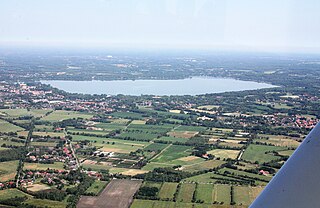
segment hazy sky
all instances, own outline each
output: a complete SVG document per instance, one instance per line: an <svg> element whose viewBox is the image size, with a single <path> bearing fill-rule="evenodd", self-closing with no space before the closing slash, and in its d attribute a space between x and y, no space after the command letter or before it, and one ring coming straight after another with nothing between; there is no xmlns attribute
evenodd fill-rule
<svg viewBox="0 0 320 208"><path fill-rule="evenodd" d="M307 50L320 51L320 0L0 0L0 44L5 45L17 44L24 45L88 46L147 47L212 48L278 50Z"/></svg>

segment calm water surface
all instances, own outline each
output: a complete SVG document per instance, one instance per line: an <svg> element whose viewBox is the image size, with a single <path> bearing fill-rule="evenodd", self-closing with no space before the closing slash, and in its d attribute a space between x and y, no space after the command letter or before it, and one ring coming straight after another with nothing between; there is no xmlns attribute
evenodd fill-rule
<svg viewBox="0 0 320 208"><path fill-rule="evenodd" d="M128 80L104 81L62 81L58 80L40 81L45 84L49 84L52 86L65 91L74 93L95 94L102 94L115 95L119 94L130 95L143 95L141 94L150 95L194 95L210 93L217 93L235 91L251 90L274 87L276 86L264 83L260 83L249 81L243 81L225 78L210 78L197 77L178 80L134 80L136 81Z"/></svg>

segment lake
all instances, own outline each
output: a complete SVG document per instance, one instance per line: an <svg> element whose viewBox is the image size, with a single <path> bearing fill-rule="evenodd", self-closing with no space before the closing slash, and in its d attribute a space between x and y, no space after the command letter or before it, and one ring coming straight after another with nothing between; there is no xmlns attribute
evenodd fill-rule
<svg viewBox="0 0 320 208"><path fill-rule="evenodd" d="M67 92L89 94L102 94L115 95L119 94L130 95L195 95L210 93L217 93L235 91L252 90L266 88L276 87L276 86L269 84L250 81L244 81L226 78L193 77L193 78L174 80L125 80L103 81L72 81L50 80L43 80L41 83L47 84Z"/></svg>

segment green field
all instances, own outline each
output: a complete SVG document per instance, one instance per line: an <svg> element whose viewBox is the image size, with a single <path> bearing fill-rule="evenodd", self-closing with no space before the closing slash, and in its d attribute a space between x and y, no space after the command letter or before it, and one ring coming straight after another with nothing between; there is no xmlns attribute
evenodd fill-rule
<svg viewBox="0 0 320 208"><path fill-rule="evenodd" d="M29 109L31 110L25 109L0 109L0 113L1 112L5 113L7 117L17 118L18 117L26 116L41 117L45 115L47 113L53 110L51 109Z"/></svg>
<svg viewBox="0 0 320 208"><path fill-rule="evenodd" d="M24 203L24 204L31 205L39 207L58 208L65 208L67 205L67 203L63 202L55 201L44 199L39 199L31 198L27 200Z"/></svg>
<svg viewBox="0 0 320 208"><path fill-rule="evenodd" d="M4 120L0 119L0 132L6 133L11 132L15 132L24 130L24 129L20 127L10 123Z"/></svg>
<svg viewBox="0 0 320 208"><path fill-rule="evenodd" d="M219 184L215 184L214 186L213 197L213 201L222 202L225 204L230 204L231 200L231 194L230 196L231 191L231 187L228 185Z"/></svg>
<svg viewBox="0 0 320 208"><path fill-rule="evenodd" d="M210 203L210 205L213 201L212 202L213 194L213 184L198 184L196 189L195 196L196 200L200 200L204 202L205 203Z"/></svg>
<svg viewBox="0 0 320 208"><path fill-rule="evenodd" d="M190 165L187 165L183 166L183 169L184 171L193 172L205 170L209 170L210 169L215 168L225 163L224 161L220 160L208 160L203 162Z"/></svg>
<svg viewBox="0 0 320 208"><path fill-rule="evenodd" d="M265 162L268 162L272 160L278 159L280 157L272 155L272 153L265 154L267 153L265 152L274 151L278 151L287 149L283 147L272 146L260 145L250 144L246 150L245 151L241 159L253 162L258 161L260 165L261 164Z"/></svg>
<svg viewBox="0 0 320 208"><path fill-rule="evenodd" d="M13 188L14 189L10 189L0 190L0 200L4 200L16 197L16 196L18 197L22 197L26 196L29 197L31 196L17 189Z"/></svg>
<svg viewBox="0 0 320 208"><path fill-rule="evenodd" d="M232 207L237 208L244 208L247 206L230 206L229 204L223 205L212 204L212 205L207 204L193 203L174 202L168 201L158 201L144 200L140 200L136 199L133 203L130 208L228 208Z"/></svg>
<svg viewBox="0 0 320 208"><path fill-rule="evenodd" d="M33 170L47 170L49 167L49 169L64 170L64 163L60 162L56 162L53 164L45 164L35 163L31 163L25 162L24 165L24 170L30 169Z"/></svg>
<svg viewBox="0 0 320 208"><path fill-rule="evenodd" d="M198 126L184 126L182 125L178 127L174 130L179 131L198 131L196 132L204 131L208 128L204 127Z"/></svg>
<svg viewBox="0 0 320 208"><path fill-rule="evenodd" d="M6 181L15 179L15 174L16 176L17 169L19 162L18 160L13 160L15 161L0 162L0 181Z"/></svg>
<svg viewBox="0 0 320 208"><path fill-rule="evenodd" d="M143 149L146 151L154 151L158 152L156 151L160 151L162 150L168 146L168 144L154 143L152 143Z"/></svg>
<svg viewBox="0 0 320 208"><path fill-rule="evenodd" d="M105 181L95 180L93 184L85 191L85 194L92 193L95 195L98 195L106 186L108 182Z"/></svg>
<svg viewBox="0 0 320 208"><path fill-rule="evenodd" d="M191 147L187 146L177 145L171 145L163 151L163 152L153 159L152 158L152 162L166 163L167 162L183 157L190 155L190 151L189 151Z"/></svg>
<svg viewBox="0 0 320 208"><path fill-rule="evenodd" d="M191 202L193 198L193 194L194 194L196 188L196 184L182 183L180 186L177 198L177 202Z"/></svg>
<svg viewBox="0 0 320 208"><path fill-rule="evenodd" d="M158 195L160 199L167 199L172 200L176 191L178 184L179 183L174 183L164 182L162 186Z"/></svg>
<svg viewBox="0 0 320 208"><path fill-rule="evenodd" d="M174 143L175 142L184 143L188 141L187 139L183 138L168 136L163 136L159 138L154 139L156 140L170 142Z"/></svg>
<svg viewBox="0 0 320 208"><path fill-rule="evenodd" d="M122 138L126 139L124 138L129 138L141 141L150 141L158 137L159 136L161 135L157 133L143 132L139 132L133 131L135 132L129 131L131 132L127 131L125 131L121 133L118 137Z"/></svg>
<svg viewBox="0 0 320 208"><path fill-rule="evenodd" d="M226 158L236 159L240 151L241 150L235 150L219 149L216 149L209 151L206 153L214 155L217 158L218 157L222 159L228 159Z"/></svg>
<svg viewBox="0 0 320 208"><path fill-rule="evenodd" d="M241 186L234 186L233 188L234 200L237 205L250 205L253 201L259 194L262 191L264 187L259 187Z"/></svg>
<svg viewBox="0 0 320 208"><path fill-rule="evenodd" d="M79 118L88 119L92 118L93 116L94 115L79 112L75 111L55 110L57 111L54 111L48 115L42 118L41 120L53 122L69 119Z"/></svg>

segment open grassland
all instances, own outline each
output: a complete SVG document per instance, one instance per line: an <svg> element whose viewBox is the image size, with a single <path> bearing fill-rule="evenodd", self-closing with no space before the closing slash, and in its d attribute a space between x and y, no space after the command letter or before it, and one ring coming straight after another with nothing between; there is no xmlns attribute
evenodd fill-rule
<svg viewBox="0 0 320 208"><path fill-rule="evenodd" d="M235 181L241 181L241 180L226 176L217 174L211 172L207 172L209 173L206 173L190 177L183 180L185 182L190 182L205 183L209 183L213 184L219 181L227 180L231 181L230 180L237 182Z"/></svg>
<svg viewBox="0 0 320 208"><path fill-rule="evenodd" d="M195 135L199 133L196 131L181 131L173 130L175 131L171 131L167 133L169 136L174 137L186 139L188 139L195 136Z"/></svg>
<svg viewBox="0 0 320 208"><path fill-rule="evenodd" d="M0 181L4 181L13 180L15 177L17 169L19 162L18 160L16 160L12 161L0 162Z"/></svg>
<svg viewBox="0 0 320 208"><path fill-rule="evenodd" d="M14 132L23 131L24 129L20 127L10 123L4 120L0 119L0 132L6 133L10 132Z"/></svg>
<svg viewBox="0 0 320 208"><path fill-rule="evenodd" d="M85 194L92 194L97 195L106 187L107 183L106 181L95 180L95 181L85 192Z"/></svg>
<svg viewBox="0 0 320 208"><path fill-rule="evenodd" d="M65 165L61 162L56 162L53 164L45 164L35 163L31 163L25 162L24 165L24 170L47 170L49 167L49 169L64 170L63 166Z"/></svg>
<svg viewBox="0 0 320 208"><path fill-rule="evenodd" d="M0 112L4 113L6 116L7 117L15 118L28 116L32 116L37 118L40 117L44 116L47 113L53 110L51 109L17 109L0 109Z"/></svg>
<svg viewBox="0 0 320 208"><path fill-rule="evenodd" d="M179 183L174 183L164 182L160 190L158 195L160 199L167 199L172 200L176 191L178 184Z"/></svg>
<svg viewBox="0 0 320 208"><path fill-rule="evenodd" d="M178 126L175 130L180 131L195 131L197 132L204 131L208 128L200 126L187 126L182 125Z"/></svg>
<svg viewBox="0 0 320 208"><path fill-rule="evenodd" d="M162 183L155 182L149 181L145 181L142 186L143 187L155 187L159 189L159 191L162 186Z"/></svg>
<svg viewBox="0 0 320 208"><path fill-rule="evenodd" d="M4 200L16 197L16 196L19 197L25 197L23 196L31 197L31 196L15 188L11 189L8 189L0 190L0 200Z"/></svg>
<svg viewBox="0 0 320 208"><path fill-rule="evenodd" d="M110 115L117 118L131 119L138 120L142 120L144 118L143 114L132 112L113 112L115 113L111 113Z"/></svg>
<svg viewBox="0 0 320 208"><path fill-rule="evenodd" d="M100 137L85 136L77 135L72 135L73 139L73 142L81 141L85 141L86 140L91 141L93 145L100 149L99 150L110 152L125 153L130 153L131 151L135 151L138 149L142 149L150 144L151 143L146 142L117 139L106 138Z"/></svg>
<svg viewBox="0 0 320 208"><path fill-rule="evenodd" d="M121 123L100 123L93 125L97 128L101 128L105 131L121 130L122 129L126 128L126 125Z"/></svg>
<svg viewBox="0 0 320 208"><path fill-rule="evenodd" d="M199 171L212 169L217 167L225 163L224 161L218 160L208 160L203 162L190 165L188 165L182 166L182 170L189 172L195 172Z"/></svg>
<svg viewBox="0 0 320 208"><path fill-rule="evenodd" d="M260 145L250 144L243 154L242 159L245 160L253 162L257 161L260 165L261 164L265 162L268 162L272 160L278 159L279 157L267 152L285 150L285 148L284 147L268 146L264 145Z"/></svg>
<svg viewBox="0 0 320 208"><path fill-rule="evenodd" d="M35 207L40 207L57 208L65 208L67 205L67 203L63 202L55 201L44 199L39 199L31 198L27 200L22 204L37 206Z"/></svg>
<svg viewBox="0 0 320 208"><path fill-rule="evenodd" d="M27 187L27 190L33 192L43 191L46 190L51 189L51 187L47 185L43 184L34 184L32 185Z"/></svg>
<svg viewBox="0 0 320 208"><path fill-rule="evenodd" d="M85 113L83 113L75 111L55 110L57 111L54 111L48 115L42 118L41 120L53 122L69 119L79 118L88 119L92 118L93 116L93 115Z"/></svg>
<svg viewBox="0 0 320 208"><path fill-rule="evenodd" d="M68 133L84 134L101 135L106 135L111 131L99 130L92 130L82 129L70 128L69 126L68 131Z"/></svg>
<svg viewBox="0 0 320 208"><path fill-rule="evenodd" d="M160 151L169 146L167 145L169 144L156 143L152 143L143 149L146 151L156 151L154 152Z"/></svg>
<svg viewBox="0 0 320 208"><path fill-rule="evenodd" d="M190 151L189 151L191 147L187 146L177 145L171 145L162 151L158 156L153 159L152 158L152 162L166 163L166 162L170 161L183 157L190 155Z"/></svg>
<svg viewBox="0 0 320 208"><path fill-rule="evenodd" d="M58 132L46 131L33 131L33 132L32 134L37 136L41 136L46 137L44 136L57 137L63 137L66 135L62 132Z"/></svg>
<svg viewBox="0 0 320 208"><path fill-rule="evenodd" d="M157 133L165 133L169 131L175 127L175 126L171 124L155 125L136 124L133 124L131 123L128 127L127 129L130 130L137 130L146 132Z"/></svg>
<svg viewBox="0 0 320 208"><path fill-rule="evenodd" d="M182 183L180 186L177 198L177 202L191 202L193 198L193 194L194 194L196 188L196 184Z"/></svg>
<svg viewBox="0 0 320 208"><path fill-rule="evenodd" d="M167 167L171 167L175 165L165 163L149 162L150 163L146 163L148 164L146 165L141 169L147 171L151 171L155 169L156 168L160 168L160 167L162 168Z"/></svg>
<svg viewBox="0 0 320 208"><path fill-rule="evenodd" d="M219 149L216 149L209 151L206 153L214 155L217 158L218 157L222 159L226 159L228 158L232 159L236 159L240 151L241 150L235 150Z"/></svg>
<svg viewBox="0 0 320 208"><path fill-rule="evenodd" d="M188 141L187 139L183 138L168 136L163 136L159 138L156 138L155 140L168 142L175 143L175 142L184 143Z"/></svg>
<svg viewBox="0 0 320 208"><path fill-rule="evenodd" d="M228 185L219 184L215 184L214 186L213 197L213 201L222 202L225 204L230 204L231 200L231 194L230 196L231 191L231 187Z"/></svg>
<svg viewBox="0 0 320 208"><path fill-rule="evenodd" d="M283 136L279 135L258 135L263 137L261 138L263 139L257 139L254 141L259 142L270 144L277 146L288 147L295 147L295 148L299 146L300 144L301 143L295 140L290 137Z"/></svg>
<svg viewBox="0 0 320 208"><path fill-rule="evenodd" d="M209 203L210 205L213 201L212 202L213 194L213 184L198 184L196 189L195 196L196 200L199 200L204 202L205 203Z"/></svg>
<svg viewBox="0 0 320 208"><path fill-rule="evenodd" d="M237 205L250 205L253 201L259 194L263 189L265 187L259 187L241 186L234 186L233 188L233 192L234 200Z"/></svg>

